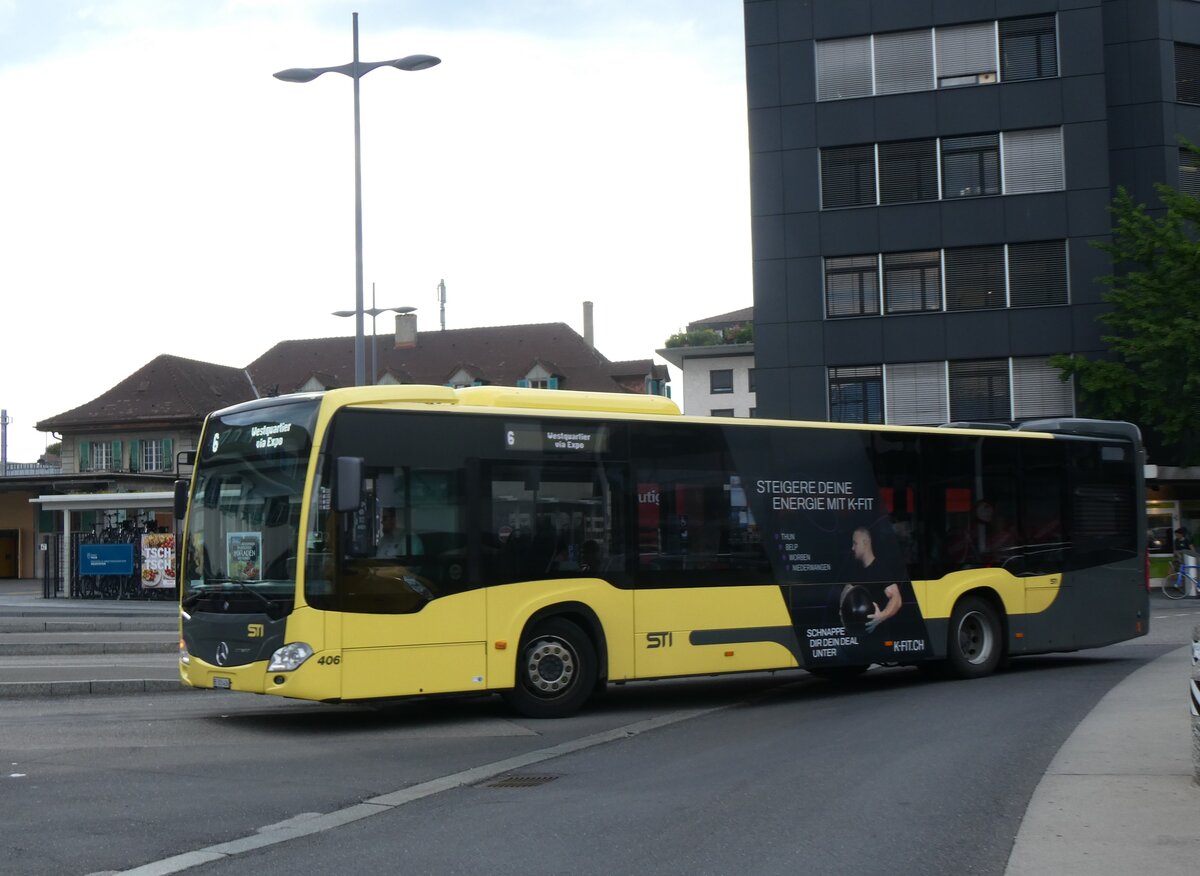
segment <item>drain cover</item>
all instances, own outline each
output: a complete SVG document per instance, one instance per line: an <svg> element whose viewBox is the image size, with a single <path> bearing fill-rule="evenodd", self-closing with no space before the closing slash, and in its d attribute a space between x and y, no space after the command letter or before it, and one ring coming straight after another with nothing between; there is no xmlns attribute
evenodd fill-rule
<svg viewBox="0 0 1200 876"><path fill-rule="evenodd" d="M524 788L541 786L560 777L555 775L507 775L485 785L490 788Z"/></svg>

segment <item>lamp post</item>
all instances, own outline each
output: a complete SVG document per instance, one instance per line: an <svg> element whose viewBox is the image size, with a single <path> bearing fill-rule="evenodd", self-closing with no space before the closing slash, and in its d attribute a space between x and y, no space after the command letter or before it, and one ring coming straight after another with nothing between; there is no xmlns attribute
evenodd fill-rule
<svg viewBox="0 0 1200 876"><path fill-rule="evenodd" d="M363 75L379 67L389 66L408 71L416 71L430 68L440 63L440 59L430 55L416 54L397 59L375 62L360 62L358 43L358 12L352 13L353 44L353 59L351 63L331 67L286 69L272 74L282 81L302 83L309 82L328 72L340 73L353 79L355 184L355 249L356 257L355 340L355 385L364 385L365 379L363 315L364 311L362 237L361 152L359 81Z"/></svg>
<svg viewBox="0 0 1200 876"><path fill-rule="evenodd" d="M407 306L381 308L376 306L375 295L375 284L372 282L372 306L368 309L333 311L332 315L340 317L360 316L362 314L370 315L372 319L371 356L371 384L373 385L378 378L376 327L376 319L379 314L390 312L395 312L399 314L414 312L416 308ZM360 380L356 385L364 385Z"/></svg>

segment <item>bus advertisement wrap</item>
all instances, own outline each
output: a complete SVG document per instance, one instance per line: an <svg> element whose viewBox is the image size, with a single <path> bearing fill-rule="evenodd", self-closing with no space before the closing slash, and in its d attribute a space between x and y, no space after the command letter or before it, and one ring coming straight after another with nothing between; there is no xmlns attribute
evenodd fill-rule
<svg viewBox="0 0 1200 876"><path fill-rule="evenodd" d="M893 523L861 443L849 441L836 434L812 433L805 442L789 446L790 454L734 452L734 458L775 577L782 588L805 665L898 662L922 656L929 650L927 631L904 563L897 528Z"/></svg>

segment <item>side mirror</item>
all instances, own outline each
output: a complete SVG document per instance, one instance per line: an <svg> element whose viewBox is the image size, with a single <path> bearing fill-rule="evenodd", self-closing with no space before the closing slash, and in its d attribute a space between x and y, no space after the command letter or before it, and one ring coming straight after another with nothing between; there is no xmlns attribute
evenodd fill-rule
<svg viewBox="0 0 1200 876"><path fill-rule="evenodd" d="M362 481L364 460L360 457L338 457L336 461L336 473L334 510L338 512L353 512L358 510L362 501Z"/></svg>
<svg viewBox="0 0 1200 876"><path fill-rule="evenodd" d="M189 487L189 482L184 479L177 479L174 484L173 508L175 519L181 523L185 516L187 508Z"/></svg>

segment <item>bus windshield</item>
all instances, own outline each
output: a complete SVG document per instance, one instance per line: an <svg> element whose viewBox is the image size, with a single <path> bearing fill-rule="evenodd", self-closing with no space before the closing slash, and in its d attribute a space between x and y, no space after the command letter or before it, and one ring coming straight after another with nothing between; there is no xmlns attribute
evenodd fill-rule
<svg viewBox="0 0 1200 876"><path fill-rule="evenodd" d="M199 448L185 539L185 561L181 597L186 608L208 595L221 594L222 599L246 603L246 610L288 609L294 593L302 495L319 400L310 397L285 403L245 405L211 415Z"/></svg>

